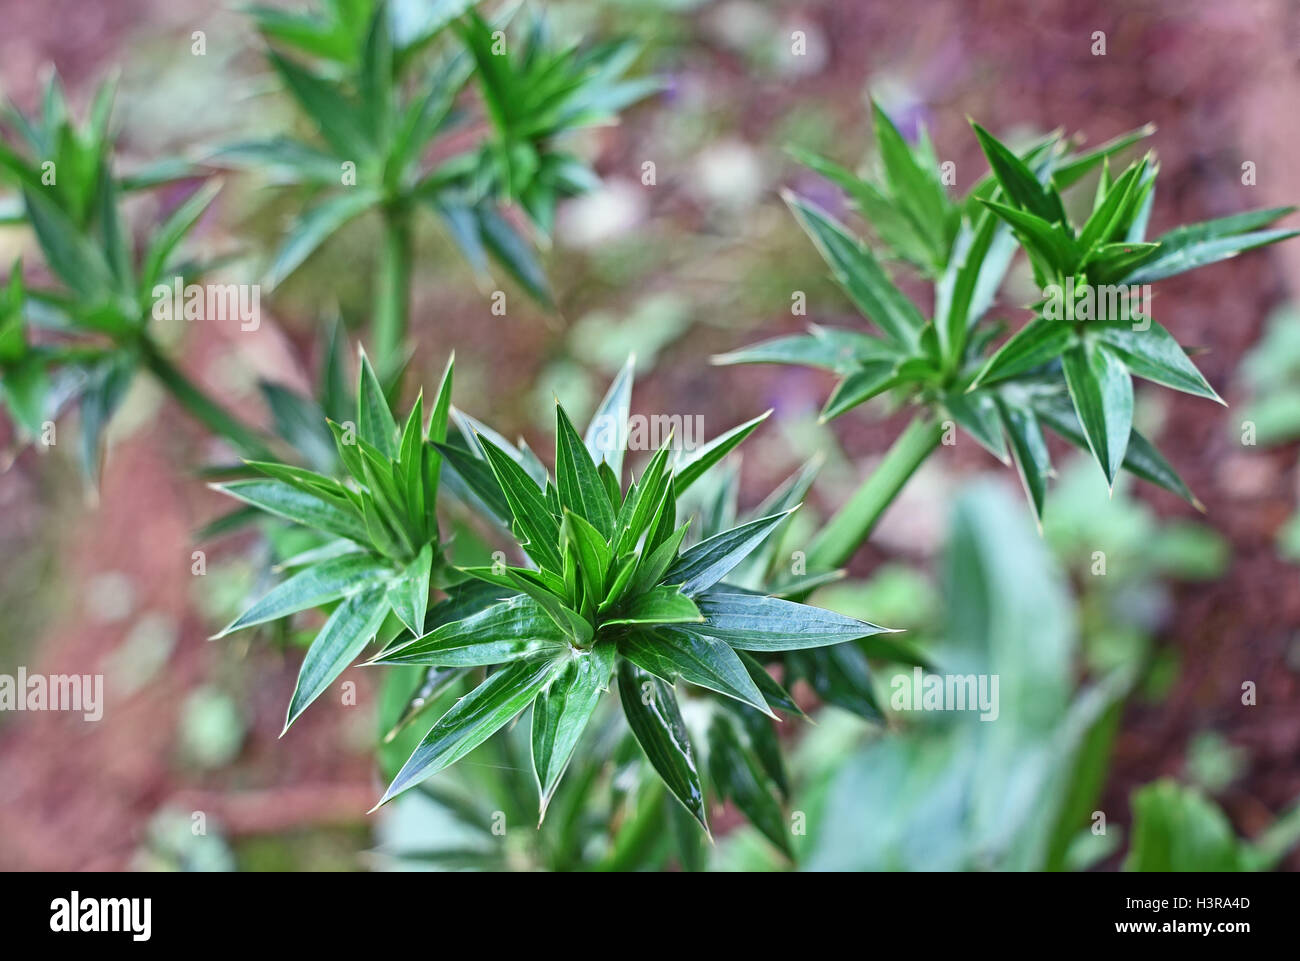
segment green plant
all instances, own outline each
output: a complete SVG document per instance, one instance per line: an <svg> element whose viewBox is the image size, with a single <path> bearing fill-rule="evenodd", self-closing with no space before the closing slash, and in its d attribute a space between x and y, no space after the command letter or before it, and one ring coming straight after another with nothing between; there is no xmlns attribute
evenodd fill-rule
<svg viewBox="0 0 1300 961"><path fill-rule="evenodd" d="M876 626L773 596L741 590L723 580L770 536L793 507L723 531L682 550L688 524L677 524L677 498L754 429L758 419L739 426L695 451L676 455L666 443L625 491L620 480L630 412L631 366L615 381L584 436L580 435L557 403L554 481L532 455L503 447L479 433L473 452L441 443L437 448L474 494L508 524L533 566L470 567L461 572L495 590L486 604L482 586L474 585L476 604L469 609L459 594L430 612L437 620L424 634L390 644L371 663L449 668L498 667L491 675L436 722L391 784L381 803L448 766L532 704L532 749L543 814L601 694L616 677L625 718L652 765L675 797L706 827L703 786L672 684L677 678L726 696L765 714L793 703L748 652L803 650L852 641L881 631ZM720 727L717 738L735 733Z"/></svg>
<svg viewBox="0 0 1300 961"><path fill-rule="evenodd" d="M876 106L873 117L886 183L877 185L821 158L804 155L805 162L843 188L892 256L915 266L934 286L935 310L929 319L894 285L875 253L846 227L808 201L787 193L787 202L852 301L877 327L881 335L821 327L717 357L715 363L789 363L825 368L843 377L822 412L827 420L884 393L920 411L875 472L811 547L809 566L831 569L846 562L913 471L939 446L945 423L958 425L1003 463L1014 461L1036 513L1041 517L1051 466L1043 426L1092 452L1111 486L1120 466L1197 504L1195 498L1152 444L1132 428L1133 375L1200 396L1219 399L1167 330L1129 304L1129 294L1140 286L1295 235L1295 230L1263 229L1292 209L1274 208L1178 228L1151 243L1144 240L1158 171L1149 155L1112 179L1108 157L1152 132L1142 129L1081 155L1054 136L1018 155L977 125L973 126L992 171L958 202L947 196L928 137L909 147L883 110ZM994 349L1003 325L985 320L1019 242L1044 293L1028 323ZM1100 174L1089 215L1072 221L1061 193L1098 168Z"/></svg>
<svg viewBox="0 0 1300 961"><path fill-rule="evenodd" d="M70 398L76 398L81 409L82 463L90 482L98 475L102 434L137 371L146 370L196 419L245 454L264 457L268 451L263 438L189 380L166 356L151 327L158 283L177 274L198 279L215 265L182 257L181 246L217 194L218 184L203 185L137 243L133 243L120 208L123 195L195 174L182 164L162 165L124 180L114 173L111 129L112 83L101 84L84 125L78 126L70 116L58 77L52 73L46 85L41 115L29 118L13 107L5 115L20 144L0 143L0 168L18 182L22 219L33 228L47 267L62 284L62 289L24 288L19 263L10 275L5 315L4 347L0 351L6 398L16 421L34 437ZM32 345L28 327L50 332L39 346Z"/></svg>
<svg viewBox="0 0 1300 961"><path fill-rule="evenodd" d="M1300 316L1293 305L1287 304L1272 313L1261 342L1243 358L1239 372L1250 393L1250 399L1238 422L1230 425L1233 442L1245 445L1261 445L1266 447L1289 443L1300 436ZM1300 511L1296 511L1276 533L1277 552L1286 560L1300 563Z"/></svg>
<svg viewBox="0 0 1300 961"><path fill-rule="evenodd" d="M1197 790L1180 785L1168 778L1144 786L1133 794L1132 804L1134 819L1131 845L1123 866L1127 871L1202 872L1270 871L1300 840L1300 805L1294 805L1253 843L1239 840L1221 809Z"/></svg>
<svg viewBox="0 0 1300 961"><path fill-rule="evenodd" d="M541 239L549 240L557 200L589 190L599 180L584 162L561 146L566 135L584 127L612 122L620 110L658 89L656 80L621 80L638 53L630 43L553 47L542 19L534 16L519 38L507 40L503 23L491 25L472 11L474 0L439 4L415 18L383 0L329 0L316 15L254 7L252 14L269 47L267 58L280 83L318 133L316 144L287 135L226 145L210 156L213 162L265 170L280 182L308 189L313 200L286 235L265 277L269 287L278 286L339 230L368 211L380 215L384 236L374 275L373 348L381 374L390 375L404 360L411 292L414 220L421 209L437 214L477 272L485 273L489 255L542 304L551 305L550 286L530 244L504 213L505 203L518 204ZM485 134L457 107L470 78L477 80L488 130ZM450 134L478 132L478 145L463 150ZM438 160L440 136L449 143Z"/></svg>
<svg viewBox="0 0 1300 961"><path fill-rule="evenodd" d="M1209 399L1219 399L1172 335L1119 294L1296 234L1269 226L1290 209L1265 210L1181 228L1147 242L1157 167L1148 155L1112 177L1110 159L1151 133L1145 128L1085 153L1056 135L1015 153L976 125L991 172L963 197L948 196L928 137L910 147L883 111L873 108L883 182L805 154L803 162L843 188L879 242L882 256L818 206L789 193L787 203L875 334L822 327L722 356L719 363L801 363L842 377L822 414L827 420L885 394L917 415L842 511L813 534L806 567L784 565L792 519L818 468L810 462L751 511L741 512L734 452L764 418L755 418L690 452L666 442L624 483L633 376L629 362L581 435L557 402L553 466L453 406L450 361L427 414L422 393L401 420L402 376L413 349L409 319L418 213L433 212L480 274L492 258L545 307L555 301L534 246L548 246L558 201L593 187L596 175L563 144L572 131L607 122L657 88L657 81L624 79L639 53L631 43L554 46L542 19L481 18L471 0L413 6L374 0L328 0L317 14L253 9L272 70L315 134L229 144L207 157L214 165L256 168L289 186L304 210L279 247L266 278L277 286L363 214L383 225L373 282L374 310L352 392L342 320L328 329L315 397L262 382L273 434L250 428L188 380L167 357L149 323L164 278L197 278L216 265L187 258L182 249L220 188L209 181L136 242L120 209L124 194L201 174L174 159L128 177L114 169L108 84L77 126L52 79L38 117L8 113L0 167L19 192L0 202L0 222L30 224L58 289L28 285L18 263L0 293L0 390L16 423L34 436L70 397L79 399L86 473L96 475L101 434L137 370L144 370L247 460L205 472L243 506L204 532L210 537L262 516L283 579L220 632L294 623L311 633L284 730L376 641L367 664L386 666L380 766L391 781L380 802L423 798L471 830L474 845L399 853L445 866L623 867L706 864L707 803L730 802L789 864L835 865L850 848L870 866L914 866L943 839L945 866L1076 867L1098 853L1074 851L1082 816L1096 797L1132 664L1076 691L1071 610L1042 550L993 495L963 499L948 562L949 616L942 641L922 648L862 619L802 603L839 573L919 466L958 425L1005 464L1015 463L1039 518L1051 469L1043 427L1091 453L1113 490L1120 467L1197 503L1162 455L1133 428L1133 375ZM828 833L800 846L786 822L792 784L773 720L802 712L794 686L870 722L884 720L878 664L929 670L937 663L999 670L1010 686L1004 726L901 720L814 789L819 806L869 801L871 844ZM1018 249L1043 293L1027 324L1010 336L989 316ZM1157 863L1173 849L1167 829L1195 818L1143 802L1133 861ZM548 826L524 843L495 840L495 812L524 817L523 780L532 779ZM491 543L509 547L485 561L446 535L447 511L496 524ZM934 289L928 318L889 277L884 260L902 261ZM1092 174L1098 182L1082 217L1068 192ZM498 760L490 775L455 764L475 750ZM1214 553L1184 539L1170 555ZM1158 567L1155 542L1139 558ZM530 708L530 724L503 730Z"/></svg>
<svg viewBox="0 0 1300 961"><path fill-rule="evenodd" d="M328 475L276 462L248 462L266 478L226 482L217 489L258 509L321 533L323 543L283 562L282 567L295 572L237 618L219 636L335 602L336 606L306 653L286 719L285 730L326 689L376 635L392 637L401 626L423 635L431 587L449 587L449 571L442 554L436 510L442 457L433 445L446 438L453 370L449 363L426 425L421 393L402 427L397 424L368 360L362 355L355 424L328 422L349 481L344 483Z"/></svg>
<svg viewBox="0 0 1300 961"><path fill-rule="evenodd" d="M999 679L991 721L975 713L914 711L896 697L913 668L900 659L881 696L895 707L893 732L852 732L853 743L834 747L830 761L802 777L794 802L809 813L810 832L800 852L800 863L811 870L1054 870L1081 865L1066 860L1072 842L1086 827L1101 787L1122 701L1134 675L1130 669L1111 671L1082 686L1075 680L1076 609L1058 565L1005 490L985 480L964 490L955 503L942 565L945 612L935 637L924 649L932 670Z"/></svg>

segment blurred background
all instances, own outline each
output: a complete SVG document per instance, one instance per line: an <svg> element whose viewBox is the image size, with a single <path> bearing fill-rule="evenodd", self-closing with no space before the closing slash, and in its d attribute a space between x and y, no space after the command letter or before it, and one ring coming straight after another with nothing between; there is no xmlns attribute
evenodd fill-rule
<svg viewBox="0 0 1300 961"><path fill-rule="evenodd" d="M559 309L548 315L510 286L507 316L497 317L460 256L427 220L418 242L413 380L430 385L455 347L457 405L547 451L553 394L581 421L630 350L639 358L633 410L703 416L709 437L772 406L777 413L746 445L740 499L747 509L817 450L828 456L794 542L845 499L907 421L882 406L861 407L826 427L815 421L833 381L814 370L769 367L710 368L708 356L816 322L860 324L777 195L788 185L837 210L838 192L791 161L784 148L794 143L854 167L872 156L867 96L876 96L907 134L925 123L963 193L986 172L966 117L1017 143L1061 126L1095 144L1150 121L1162 170L1151 229L1300 201L1300 7L1288 0L1111 0L1090 4L1034 0L582 1L545 4L557 32L634 35L647 46L639 69L666 77L666 90L579 144L604 178L604 189L562 207L547 264ZM1204 503L1205 515L1150 485L1122 484L1109 500L1096 466L1062 455L1040 538L1015 476L965 439L928 461L851 564L850 579L823 591L816 602L911 631L931 651L953 650L1003 676L1003 724L912 725L891 735L833 707L781 730L791 755L792 807L809 816L798 862L805 868L1119 867L1141 788L1167 778L1196 793L1151 788L1145 799L1213 846L1281 845L1300 786L1300 318L1300 244L1288 243L1197 271L1156 292L1155 310L1231 406L1139 386L1139 422ZM257 537L195 541L195 532L225 509L192 468L225 453L140 377L114 424L99 495L87 496L69 452L22 450L0 477L0 672L103 672L108 706L99 724L57 713L0 714L0 869L365 869L411 866L576 867L600 839L538 837L527 813L500 839L455 802L476 797L488 813L519 803L508 770L516 736L503 737L439 798L420 796L367 817L382 782L374 760L382 693L373 673L353 668L357 705L321 704L278 740L301 651L249 633L207 643L267 573ZM104 73L119 70L120 153L126 164L283 129L293 113L268 90L260 45L243 14L192 0L0 0L0 94L30 110L46 64L56 64L79 111ZM326 313L362 318L378 232L345 232L264 303L258 332L179 323L170 338L188 373L254 420L259 376L308 390ZM231 175L197 236L202 245L262 263L295 210L253 175ZM780 868L790 864L737 818L720 812L710 866ZM1109 829L1060 842L1045 821L1084 796ZM1033 280L1018 262L999 312L1019 323ZM2 228L0 264L36 250L25 230ZM652 850L638 865L677 867L678 856ZM1065 745L1079 758L1066 772L1048 763ZM808 318L790 315L793 291L808 292ZM807 55L788 57L793 31L804 31ZM191 55L192 31L205 31L207 55ZM195 549L207 552L207 575L190 573ZM461 861L420 857L432 849L462 851ZM1256 424L1258 445L1242 445L1243 421ZM1107 575L1092 574L1094 551L1107 553ZM1245 681L1259 691L1254 706L1241 703Z"/></svg>

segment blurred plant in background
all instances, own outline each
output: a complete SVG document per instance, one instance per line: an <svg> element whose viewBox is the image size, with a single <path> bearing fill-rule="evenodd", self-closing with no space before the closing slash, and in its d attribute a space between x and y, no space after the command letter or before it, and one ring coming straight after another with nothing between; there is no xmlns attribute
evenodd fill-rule
<svg viewBox="0 0 1300 961"><path fill-rule="evenodd" d="M1300 314L1293 305L1286 305L1272 314L1261 342L1243 358L1239 373L1252 398L1232 431L1234 442L1256 444L1267 447L1290 444L1300 438ZM1290 561L1300 563L1300 503L1297 511L1277 534L1278 552ZM1300 501L1300 485L1296 497Z"/></svg>
<svg viewBox="0 0 1300 961"><path fill-rule="evenodd" d="M639 54L633 43L617 42L588 47L555 46L539 13L508 37L506 30L516 6L491 25L473 11L474 0L424 4L329 0L320 14L299 14L259 7L251 11L270 48L266 56L279 82L318 133L318 145L289 136L230 144L213 153L210 161L262 170L279 183L294 185L313 199L283 240L265 279L274 289L335 234L360 215L376 211L383 219L383 245L373 284L372 342L378 368L388 378L404 363L413 270L412 220L421 209L437 214L471 264L483 275L489 254L533 297L549 307L552 297L545 273L529 242L504 212L507 202L517 205L542 243L550 244L557 202L600 186L594 171L561 144L574 130L614 121L621 110L658 89L655 79L621 79ZM477 81L484 118L467 115L461 94L470 79ZM464 143L466 133L477 137L478 145Z"/></svg>
<svg viewBox="0 0 1300 961"><path fill-rule="evenodd" d="M897 404L922 408L879 468L824 530L810 551L813 567L838 567L861 544L906 480L943 440L944 424L958 425L1001 462L1014 460L1035 512L1041 518L1052 464L1041 424L1093 453L1111 487L1121 466L1193 503L1199 503L1154 446L1133 429L1133 375L1203 397L1219 399L1169 332L1129 301L1140 286L1297 235L1295 230L1261 230L1293 209L1269 209L1175 229L1152 243L1144 240L1158 172L1150 154L1112 180L1108 158L1153 132L1145 127L1081 155L1054 135L1018 155L976 124L972 125L992 171L957 203L948 198L935 151L924 131L910 146L884 111L873 103L875 134L886 177L881 185L816 156L800 154L808 165L844 190L892 258L909 264L934 284L934 316L928 319L894 284L871 248L819 206L789 193L785 199L850 299L883 336L814 325L809 335L782 338L713 358L716 364L784 363L826 368L842 378L821 414L829 420L888 391ZM993 350L1004 324L985 322L1019 242L1029 260L1041 295L1030 321ZM1061 193L1097 168L1101 171L1088 216L1078 221L1069 216Z"/></svg>

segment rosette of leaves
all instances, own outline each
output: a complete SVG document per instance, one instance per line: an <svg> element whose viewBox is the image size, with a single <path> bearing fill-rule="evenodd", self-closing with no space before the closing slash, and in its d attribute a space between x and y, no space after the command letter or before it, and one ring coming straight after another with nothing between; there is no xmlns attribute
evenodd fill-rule
<svg viewBox="0 0 1300 961"><path fill-rule="evenodd" d="M605 53L552 52L541 44L541 31L531 33L524 59L497 54L494 29L472 13L461 26L458 42L446 42L449 26L474 4L468 0L428 5L415 14L411 5L371 0L327 0L319 13L301 14L256 7L252 14L268 45L267 59L283 87L318 134L311 142L288 135L227 145L212 155L213 162L266 169L280 182L308 187L316 197L284 238L267 273L266 283L274 288L303 264L320 246L362 214L378 213L385 232L375 279L374 352L380 371L389 374L402 350L410 298L414 219L420 209L436 212L471 265L484 275L491 257L540 303L552 303L547 278L531 244L504 213L507 200L519 200L547 233L556 198L584 191L597 181L594 174L571 154L556 151L551 141L568 130L614 118L616 110L645 94L617 81L630 62ZM498 134L489 145L439 149L445 134L472 134L457 103L469 78L480 76L488 117Z"/></svg>
<svg viewBox="0 0 1300 961"><path fill-rule="evenodd" d="M6 113L7 126L17 134L13 140L0 140L0 173L17 182L19 202L9 214L31 225L48 270L64 285L59 289L24 288L18 280L10 279L10 296L21 298L24 324L44 330L39 347L31 347L30 332L10 323L7 328L6 381L16 419L29 431L73 397L80 403L82 463L89 481L98 476L102 434L137 371L145 368L194 416L245 454L261 456L266 450L261 437L200 391L164 355L149 331L156 285L178 275L195 281L214 265L181 256L181 246L217 193L218 183L204 184L136 243L120 210L123 195L195 174L181 163L161 164L124 179L114 175L111 124L113 84L100 86L83 126L71 119L57 76L50 75L39 115L28 117L12 106Z"/></svg>
<svg viewBox="0 0 1300 961"><path fill-rule="evenodd" d="M660 80L650 77L623 79L640 53L639 45L627 39L587 46L552 44L546 20L533 16L518 41L511 41L471 10L458 30L475 65L475 74L493 134L479 149L478 164L482 186L518 202L542 237L551 237L557 200L592 190L600 183L591 169L578 157L557 147L567 133L586 127L614 122L619 112L661 89Z"/></svg>
<svg viewBox="0 0 1300 961"><path fill-rule="evenodd" d="M794 508L783 509L719 533L682 550L689 523L678 524L676 499L755 428L759 418L737 427L692 452L676 452L666 443L625 490L620 483L628 428L631 366L614 383L586 432L581 436L557 403L555 475L530 473L529 457L477 434L473 450L445 444L437 447L462 480L509 525L530 565L463 568L464 574L494 589L488 600L467 613L458 597L448 601L453 617L435 613L438 625L422 635L397 641L376 656L373 663L441 668L493 667L486 679L435 722L384 794L381 804L452 764L532 705L533 760L543 813L600 698L614 683L630 730L667 788L707 831L702 778L674 688L677 679L722 694L767 715L790 699L750 654L821 647L875 634L883 628L788 600L735 587L725 579L769 537Z"/></svg>
<svg viewBox="0 0 1300 961"><path fill-rule="evenodd" d="M910 472L939 444L941 421L953 421L1003 463L1015 462L1036 512L1041 517L1050 467L1043 426L1092 451L1112 484L1119 467L1197 503L1176 473L1148 440L1132 429L1132 374L1203 396L1217 397L1164 327L1128 312L1095 322L1046 319L1042 312L1053 284L1082 300L1091 286L1144 284L1293 235L1293 231L1259 229L1290 210L1273 209L1180 228L1149 244L1144 240L1157 170L1148 157L1111 179L1108 158L1151 132L1145 127L1080 155L1054 134L1019 155L974 125L992 171L962 199L950 200L928 137L910 147L883 111L875 106L875 128L885 179L878 185L820 158L803 156L807 164L842 187L878 235L888 255L910 264L934 283L934 312L928 317L900 290L870 246L830 214L803 198L787 193L786 201L830 267L834 280L878 330L871 332L814 326L809 334L775 339L715 358L716 363L791 363L831 370L842 378L823 409L822 419L830 419L880 395L919 405L924 413L903 438L894 493ZM1018 244L1025 249L1044 296L1031 322L994 350L1003 326L987 318ZM1100 168L1100 178L1091 213L1078 228L1068 218L1061 192ZM832 566L845 560L842 548L829 557Z"/></svg>
<svg viewBox="0 0 1300 961"><path fill-rule="evenodd" d="M217 637L326 605L335 606L306 653L287 714L285 730L376 637L393 638L405 627L423 635L432 587L446 588L453 579L442 554L436 508L442 458L435 446L446 438L453 369L449 363L426 425L422 392L400 428L370 364L363 353L360 366L355 423L328 421L346 480L282 463L249 461L264 477L213 485L217 489L257 509L321 533L328 539L321 545L281 564L293 573L221 631Z"/></svg>
<svg viewBox="0 0 1300 961"><path fill-rule="evenodd" d="M1090 214L1077 225L1068 215L1057 184L1051 179L1041 183L1017 156L976 124L975 132L1002 188L1003 199L981 201L1014 230L1031 263L1036 281L1050 296L1035 306L1035 317L991 356L967 389L977 398L982 387L1014 382L1021 375L1047 374L1058 386L1062 377L1083 437L1111 486L1121 465L1134 469L1127 459L1133 437L1133 376L1223 403L1169 331L1149 316L1139 316L1123 298L1115 305L1109 291L1130 290L1297 235L1294 229L1264 229L1295 208L1271 208L1179 227L1150 242L1145 239L1158 169L1149 153L1112 180L1108 164L1103 164ZM1031 421L1008 429L1027 484L1050 469ZM1138 440L1138 460L1145 464L1155 451ZM1191 499L1177 475L1164 485ZM1004 408L1020 399L1013 388L1000 398ZM1032 391L1019 408L1034 411Z"/></svg>

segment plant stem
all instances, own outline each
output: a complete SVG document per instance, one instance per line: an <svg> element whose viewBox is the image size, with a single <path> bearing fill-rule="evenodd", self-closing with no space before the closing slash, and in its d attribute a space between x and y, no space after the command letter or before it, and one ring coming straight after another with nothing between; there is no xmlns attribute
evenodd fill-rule
<svg viewBox="0 0 1300 961"><path fill-rule="evenodd" d="M252 459L273 459L273 455L258 434L206 394L166 358L151 339L143 338L140 342L141 352L146 366L182 407L203 424L236 447L241 454Z"/></svg>
<svg viewBox="0 0 1300 961"><path fill-rule="evenodd" d="M412 235L409 215L404 209L390 208L384 212L384 236L376 282L375 303L372 333L375 365L382 375L392 373L398 363L406 339L411 289Z"/></svg>
<svg viewBox="0 0 1300 961"><path fill-rule="evenodd" d="M809 571L829 570L843 566L866 540L881 516L893 501L908 479L938 445L942 434L939 422L928 415L920 415L912 421L891 447L885 457L849 500L822 529L815 538L808 552L807 563Z"/></svg>

